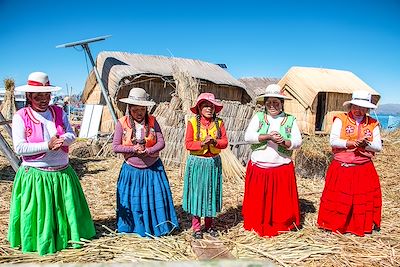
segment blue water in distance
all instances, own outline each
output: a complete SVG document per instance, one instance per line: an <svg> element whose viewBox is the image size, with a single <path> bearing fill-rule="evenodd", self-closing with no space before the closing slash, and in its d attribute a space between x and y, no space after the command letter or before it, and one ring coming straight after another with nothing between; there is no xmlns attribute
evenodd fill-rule
<svg viewBox="0 0 400 267"><path fill-rule="evenodd" d="M387 129L388 125L388 122L389 116L391 116L398 120L400 119L400 116L386 115L382 114L377 115L377 117L376 118L375 114L370 114L373 118L378 119L380 123L382 128L385 129ZM400 125L398 125L399 126L400 128Z"/></svg>

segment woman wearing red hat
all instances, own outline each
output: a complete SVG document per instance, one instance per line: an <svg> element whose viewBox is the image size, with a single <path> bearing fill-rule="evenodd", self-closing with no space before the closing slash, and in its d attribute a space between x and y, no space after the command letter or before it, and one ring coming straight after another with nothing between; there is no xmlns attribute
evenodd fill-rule
<svg viewBox="0 0 400 267"><path fill-rule="evenodd" d="M203 236L201 229L201 218L205 216L205 223L204 230L214 237L218 236L214 223L214 219L217 213L221 211L222 205L222 165L219 153L228 146L228 141L225 128L222 120L215 115L221 111L223 106L215 100L215 96L211 93L203 93L198 96L195 106L190 109L196 115L188 121L185 140L186 149L191 152L187 159L184 180L183 201L182 205L184 210L193 215L192 219L193 237L200 240Z"/></svg>
<svg viewBox="0 0 400 267"><path fill-rule="evenodd" d="M334 157L327 171L324 190L322 194L317 224L321 228L341 233L351 233L363 237L365 233L371 233L373 229L380 229L382 199L379 178L372 161L374 154L382 149L382 146L378 121L367 115L368 111L377 107L371 101L371 94L365 91L355 91L352 96L352 100L344 102L344 105L350 112L338 114L334 119L331 130L330 139Z"/></svg>
<svg viewBox="0 0 400 267"><path fill-rule="evenodd" d="M258 112L251 120L245 133L245 141L251 143L252 152L250 161L248 162L245 180L245 188L242 212L244 220L244 228L247 230L254 230L259 236L275 236L280 233L294 229L300 225L300 219L299 204L296 181L294 166L291 157L293 149L299 148L302 142L301 135L294 116L288 114L283 111L283 101L290 98L284 95L279 85L275 84L271 84L266 89L266 93L260 96L259 99L264 101L265 111Z"/></svg>
<svg viewBox="0 0 400 267"><path fill-rule="evenodd" d="M12 125L13 143L16 153L22 156L22 163L16 174L14 181L11 202L8 238L11 247L21 247L22 252L31 252L36 251L41 255L54 253L67 247L71 242L77 242L72 246L76 247L81 238L89 239L95 235L95 229L88 206L77 175L69 164L68 147L75 140L75 136L64 111L56 105L49 105L52 92L60 90L62 88L50 85L48 74L41 72L34 72L29 75L27 85L17 87L16 91L26 92L27 106L19 111L14 115Z"/></svg>

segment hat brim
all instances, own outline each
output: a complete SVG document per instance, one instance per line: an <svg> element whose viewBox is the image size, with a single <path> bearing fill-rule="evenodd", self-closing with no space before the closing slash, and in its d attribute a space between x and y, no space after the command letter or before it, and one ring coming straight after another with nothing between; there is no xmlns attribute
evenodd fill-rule
<svg viewBox="0 0 400 267"><path fill-rule="evenodd" d="M261 95L257 97L256 98L257 101L264 101L262 100L266 97L271 97L283 99L292 100L292 98L290 98L290 97L278 94L264 94L262 95Z"/></svg>
<svg viewBox="0 0 400 267"><path fill-rule="evenodd" d="M359 100L355 99L357 100L352 100L344 102L343 105L343 106L347 107L351 104L366 108L372 109L376 109L377 107L376 105L371 103L371 102L364 100Z"/></svg>
<svg viewBox="0 0 400 267"><path fill-rule="evenodd" d="M123 99L119 99L119 101L124 103L133 105L142 106L154 106L156 103L152 101L144 101L134 100L130 98L121 98Z"/></svg>
<svg viewBox="0 0 400 267"><path fill-rule="evenodd" d="M22 85L24 86L19 86L15 88L15 91L24 92L53 92L61 90L63 88L56 86L40 86Z"/></svg>
<svg viewBox="0 0 400 267"><path fill-rule="evenodd" d="M197 102L195 106L191 107L190 109L194 114L198 114L198 108L197 108L202 102L207 101L213 104L215 108L215 113L219 113L222 110L223 106L223 105L215 101L214 101L207 99L203 99L198 102Z"/></svg>

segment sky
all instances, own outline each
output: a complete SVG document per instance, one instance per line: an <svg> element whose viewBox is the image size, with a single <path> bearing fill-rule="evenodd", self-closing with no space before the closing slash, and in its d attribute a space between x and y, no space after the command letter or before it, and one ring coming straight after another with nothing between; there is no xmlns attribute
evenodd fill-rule
<svg viewBox="0 0 400 267"><path fill-rule="evenodd" d="M94 59L100 51L120 51L152 55L160 55L196 59L213 63L226 63L229 72L236 78L247 77L282 77L293 66L316 67L351 71L382 95L381 104L400 103L400 0L328 0L234 1L217 0L189 1L166 1L72 0L38 0L32 1L10 0L0 0L0 79L13 78L17 86L25 84L29 73L39 70L48 73L52 84L63 87L62 94L68 94L67 87L72 89L73 93L80 93L84 87L91 65L81 48L56 48L57 45L105 35L112 35L107 40L90 44ZM5 87L1 81L0 87Z"/></svg>

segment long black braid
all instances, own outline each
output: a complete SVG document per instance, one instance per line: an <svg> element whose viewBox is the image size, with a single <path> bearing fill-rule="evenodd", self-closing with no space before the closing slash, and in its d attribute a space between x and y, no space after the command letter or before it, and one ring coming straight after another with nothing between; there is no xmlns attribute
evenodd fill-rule
<svg viewBox="0 0 400 267"><path fill-rule="evenodd" d="M200 140L200 122L201 124L200 120L201 116L200 118L200 114L197 114L196 117L197 131L196 140Z"/></svg>
<svg viewBox="0 0 400 267"><path fill-rule="evenodd" d="M136 136L136 132L135 121L129 111L128 113L129 119L132 129L132 135L131 140L133 144L135 144L137 143ZM149 117L147 109L146 108L145 119L145 127L144 125L145 131L145 137L147 137L148 136L150 132L149 127ZM142 140L140 141L145 141L143 140Z"/></svg>
<svg viewBox="0 0 400 267"><path fill-rule="evenodd" d="M217 130L217 138L218 140L221 136L221 132L219 124L219 117L218 119L215 112L213 115L213 120L215 123Z"/></svg>
<svg viewBox="0 0 400 267"><path fill-rule="evenodd" d="M31 102L30 97L32 97L32 93L28 92L26 92L25 95L26 100L25 107L27 107L31 106ZM29 94L29 98L28 96Z"/></svg>

